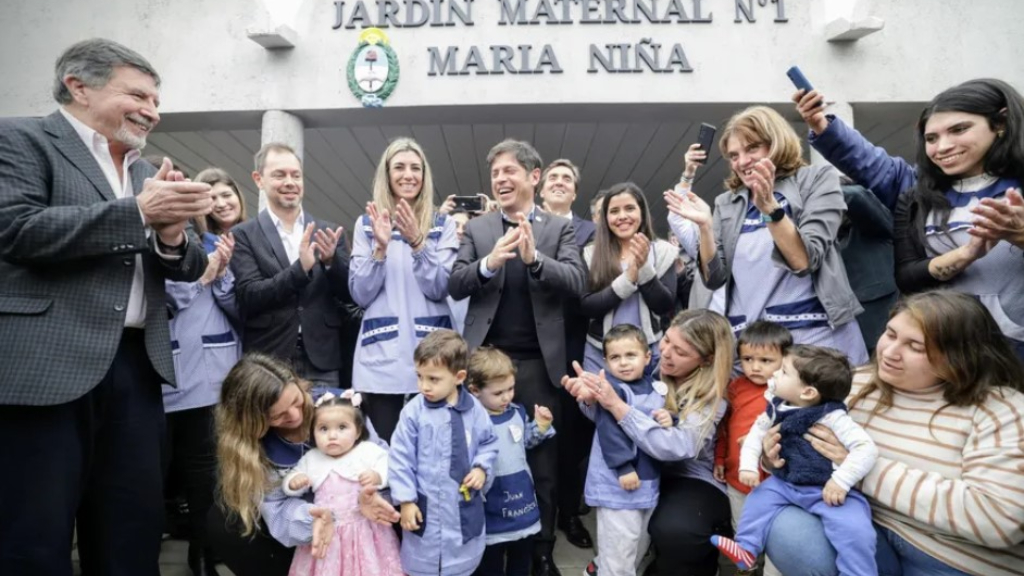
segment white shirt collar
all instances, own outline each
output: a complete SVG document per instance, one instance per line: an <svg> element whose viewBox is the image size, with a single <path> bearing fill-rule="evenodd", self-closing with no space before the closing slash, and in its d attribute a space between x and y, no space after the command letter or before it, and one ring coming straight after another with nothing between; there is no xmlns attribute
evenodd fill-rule
<svg viewBox="0 0 1024 576"><path fill-rule="evenodd" d="M276 228L282 231L285 231L282 221L274 211L268 207L267 211L273 222ZM293 234L296 228L303 230L305 226L304 211L301 207L299 214L295 221L293 229Z"/></svg>
<svg viewBox="0 0 1024 576"><path fill-rule="evenodd" d="M82 141L93 154L103 151L109 155L109 140L97 131L83 122L72 114L65 107L60 107L59 111L71 125ZM131 149L125 156L123 163L125 167L129 166L142 155L138 149Z"/></svg>
<svg viewBox="0 0 1024 576"><path fill-rule="evenodd" d="M533 204L528 212L523 213L526 215L528 221L533 222L537 209L537 205ZM517 214L512 216L508 215L504 210L500 210L500 213L503 219L504 220L510 222L518 222Z"/></svg>

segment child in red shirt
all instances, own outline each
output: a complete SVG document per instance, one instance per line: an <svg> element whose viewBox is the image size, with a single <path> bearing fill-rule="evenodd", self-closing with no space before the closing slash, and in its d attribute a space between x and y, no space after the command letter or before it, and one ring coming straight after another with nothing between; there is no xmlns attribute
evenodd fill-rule
<svg viewBox="0 0 1024 576"><path fill-rule="evenodd" d="M783 357L793 342L792 336L786 328L776 323L765 321L756 321L744 329L739 336L738 351L743 375L736 378L727 386L728 410L719 425L716 437L714 471L715 478L727 484L727 490L730 501L734 527L738 522L746 496L753 488L739 480L739 459L743 442L754 422L766 409L765 393L768 379L781 367ZM764 570L765 576L776 576L780 573L767 561ZM760 480L765 480L769 476L762 471Z"/></svg>

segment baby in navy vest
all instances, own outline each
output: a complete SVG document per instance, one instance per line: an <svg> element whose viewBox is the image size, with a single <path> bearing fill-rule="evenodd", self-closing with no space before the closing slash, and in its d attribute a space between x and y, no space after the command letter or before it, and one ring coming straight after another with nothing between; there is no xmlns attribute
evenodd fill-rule
<svg viewBox="0 0 1024 576"><path fill-rule="evenodd" d="M837 553L837 567L841 575L873 576L878 574L875 558L876 537L868 504L863 495L852 489L874 466L879 451L870 437L848 414L844 401L852 387L852 369L845 355L835 350L816 346L797 345L790 348L780 368L768 383L766 412L758 418L744 442L740 458L740 481L749 486L758 486L745 501L735 540L722 536L712 536L711 541L742 570L751 569L763 549L768 532L777 514L787 506L794 505L820 517L827 537ZM817 423L829 428L850 453L838 467L816 451L804 437L810 427ZM782 466L762 483L758 472L763 440L771 427L780 425Z"/></svg>
<svg viewBox="0 0 1024 576"><path fill-rule="evenodd" d="M528 576L534 547L533 536L541 530L540 515L532 477L525 452L556 434L552 426L553 415L547 407L534 405L534 420L529 422L524 406L512 402L515 392L516 369L511 359L503 351L485 346L474 351L470 359L467 381L470 392L478 399L489 415L494 428L498 453L485 492L486 548L475 576Z"/></svg>

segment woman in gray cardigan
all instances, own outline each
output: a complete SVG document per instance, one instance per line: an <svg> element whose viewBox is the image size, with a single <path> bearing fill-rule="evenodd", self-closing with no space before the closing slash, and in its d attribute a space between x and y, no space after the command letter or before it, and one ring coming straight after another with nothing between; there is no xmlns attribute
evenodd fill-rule
<svg viewBox="0 0 1024 576"><path fill-rule="evenodd" d="M808 166L803 162L799 138L790 125L775 110L758 105L735 114L725 127L719 145L733 172L725 183L729 190L716 198L714 216L709 206L690 190L685 196L671 192L664 194L670 211L695 223L699 230L700 279L708 289L726 288L725 311L736 333L749 323L761 319L776 322L790 329L796 343L826 346L845 352L854 365L864 364L869 358L855 317L863 311L850 286L837 244L838 231L846 208L836 170L830 166Z"/></svg>
<svg viewBox="0 0 1024 576"><path fill-rule="evenodd" d="M658 363L658 342L662 336L662 320L670 318L674 310L677 278L674 265L678 250L671 244L654 236L648 204L641 189L631 182L615 184L608 191L602 206L602 217L597 227L594 242L584 249L584 259L589 271L588 291L581 299L580 310L582 315L590 319L583 368L596 374L605 366L602 344L604 333L614 325L631 324L642 330L651 348L652 358L647 371L652 374Z"/></svg>

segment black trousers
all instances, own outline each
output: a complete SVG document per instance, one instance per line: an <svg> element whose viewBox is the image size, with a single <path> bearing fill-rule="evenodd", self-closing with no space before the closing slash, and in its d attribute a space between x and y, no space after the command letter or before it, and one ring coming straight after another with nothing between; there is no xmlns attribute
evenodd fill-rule
<svg viewBox="0 0 1024 576"><path fill-rule="evenodd" d="M363 413L370 421L378 436L390 443L393 433L397 427L401 411L405 404L406 394L370 394L362 394L364 401L362 407Z"/></svg>
<svg viewBox="0 0 1024 576"><path fill-rule="evenodd" d="M161 450L165 424L159 378L146 353L143 330L125 328L114 360L106 376L89 392L72 402L51 406L0 406L0 460L4 467L0 479L0 575L70 576L72 535L77 523L78 547L83 576L157 576L163 517Z"/></svg>
<svg viewBox="0 0 1024 576"><path fill-rule="evenodd" d="M534 547L533 537L528 537L523 539L499 544L495 544L486 546L481 562L473 576L529 576L531 566Z"/></svg>
<svg viewBox="0 0 1024 576"><path fill-rule="evenodd" d="M583 496L587 466L595 429L594 423L585 417L579 408L577 401L566 391L560 389L559 393L562 409L560 422L556 424L557 437L559 437L559 481L557 499L559 517L563 518L578 515Z"/></svg>
<svg viewBox="0 0 1024 576"><path fill-rule="evenodd" d="M273 538L261 520L259 531L250 537L242 536L241 523L236 520L229 520L220 505L214 505L208 513L207 540L215 553L235 576L287 576L295 549L286 547Z"/></svg>
<svg viewBox="0 0 1024 576"><path fill-rule="evenodd" d="M527 452L527 459L533 476L542 526L541 532L535 536L537 554L550 556L554 547L555 533L556 496L558 487L559 427L562 413L560 399L563 390L552 385L543 358L524 360L512 360L517 369L514 401L524 406L528 415L532 420L535 404L548 407L554 417L554 424L556 435Z"/></svg>
<svg viewBox="0 0 1024 576"><path fill-rule="evenodd" d="M188 522L191 545L207 546L206 537L207 514L213 503L216 483L216 447L214 433L214 407L210 406L173 412L166 415L167 427L164 471L168 482L172 481L181 488L189 509Z"/></svg>
<svg viewBox="0 0 1024 576"><path fill-rule="evenodd" d="M648 531L656 550L653 572L659 576L713 576L717 573L719 552L709 541L713 534L732 536L730 505L726 494L708 482L696 479L665 476L661 480L659 501L649 523Z"/></svg>

